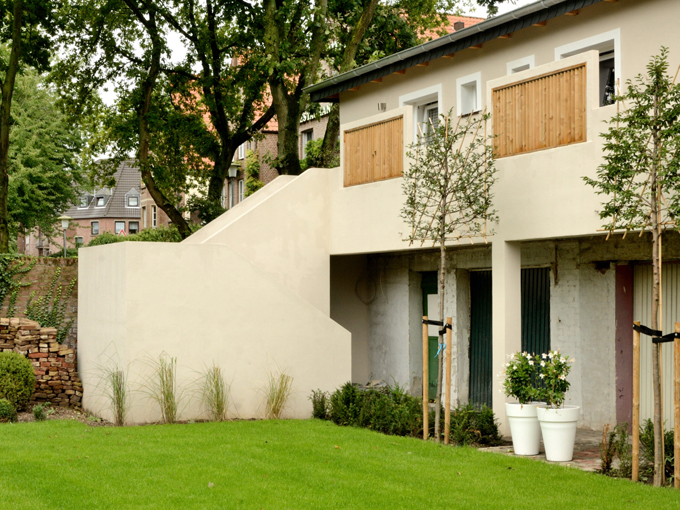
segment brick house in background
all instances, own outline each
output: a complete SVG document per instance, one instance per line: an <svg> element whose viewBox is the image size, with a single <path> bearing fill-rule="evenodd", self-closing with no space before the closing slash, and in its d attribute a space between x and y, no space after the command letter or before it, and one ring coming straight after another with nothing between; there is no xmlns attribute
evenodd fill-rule
<svg viewBox="0 0 680 510"><path fill-rule="evenodd" d="M81 195L77 204L63 213L72 218L67 234L67 248L86 245L94 238L104 232L125 235L133 234L142 229L141 216L142 206L141 175L138 169L128 161L121 163L114 176L115 185L86 192ZM31 256L45 256L63 250L62 236L58 236L50 240L37 229L19 242L19 251Z"/></svg>

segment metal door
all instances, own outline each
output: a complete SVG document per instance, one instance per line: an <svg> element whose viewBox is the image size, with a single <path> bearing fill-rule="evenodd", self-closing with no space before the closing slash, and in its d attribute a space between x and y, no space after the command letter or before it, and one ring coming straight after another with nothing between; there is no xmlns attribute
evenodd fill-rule
<svg viewBox="0 0 680 510"><path fill-rule="evenodd" d="M470 365L470 379L469 402L480 406L484 404L492 406L492 385L493 381L492 368L492 276L491 271L476 271L470 273L470 347L469 351Z"/></svg>
<svg viewBox="0 0 680 510"><path fill-rule="evenodd" d="M437 272L423 272L422 277L423 315L432 320L439 320L438 274ZM428 326L428 356L429 360L428 367L428 394L429 398L434 400L436 397L436 393L438 365L438 359L434 356L437 354L438 344L437 326Z"/></svg>
<svg viewBox="0 0 680 510"><path fill-rule="evenodd" d="M521 350L529 353L536 354L547 353L550 349L550 268L529 268L521 270L521 312L522 316L521 325Z"/></svg>

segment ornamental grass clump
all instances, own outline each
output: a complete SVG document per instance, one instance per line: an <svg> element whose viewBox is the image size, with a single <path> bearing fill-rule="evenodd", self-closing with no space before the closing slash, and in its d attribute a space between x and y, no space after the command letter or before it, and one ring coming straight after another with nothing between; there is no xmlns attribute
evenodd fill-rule
<svg viewBox="0 0 680 510"><path fill-rule="evenodd" d="M118 426L124 426L129 403L128 400L129 394L127 384L127 377L125 371L121 370L117 364L112 365L114 366L104 368L104 379L106 386L106 396L110 403L113 416L113 422Z"/></svg>
<svg viewBox="0 0 680 510"><path fill-rule="evenodd" d="M539 399L545 402L549 408L556 408L563 407L570 384L567 378L571 369L571 365L575 360L562 355L558 349L541 355L541 359L538 369L540 385L537 389L537 395Z"/></svg>
<svg viewBox="0 0 680 510"><path fill-rule="evenodd" d="M538 391L535 385L537 370L536 370L539 359L538 355L535 356L526 352L518 352L511 356L503 371L500 375L503 379L503 391L505 395L516 399L521 404L526 404L535 400Z"/></svg>
<svg viewBox="0 0 680 510"><path fill-rule="evenodd" d="M206 369L203 375L203 381L201 389L201 395L203 403L208 410L211 421L223 421L227 420L227 416L229 401L228 396L229 386L225 381L220 367L215 365Z"/></svg>
<svg viewBox="0 0 680 510"><path fill-rule="evenodd" d="M293 377L289 376L285 371L280 370L269 373L267 385L264 389L265 403L265 419L280 419L283 415L285 409L292 393Z"/></svg>
<svg viewBox="0 0 680 510"><path fill-rule="evenodd" d="M156 359L152 359L147 364L152 368L152 374L146 381L144 385L144 392L153 400L158 404L161 412L161 423L170 424L177 422L179 411L179 402L182 396L178 394L177 381L177 358L170 357L163 353Z"/></svg>

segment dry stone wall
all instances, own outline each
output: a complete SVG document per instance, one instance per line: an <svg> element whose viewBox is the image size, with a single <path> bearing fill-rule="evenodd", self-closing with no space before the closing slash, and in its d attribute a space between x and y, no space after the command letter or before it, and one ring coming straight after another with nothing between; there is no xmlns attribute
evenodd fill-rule
<svg viewBox="0 0 680 510"><path fill-rule="evenodd" d="M82 395L82 384L77 372L75 350L64 344L57 343L56 338L57 332L56 328L41 328L37 322L26 319L14 318L10 319L0 318L0 350L20 353L29 359L33 365L36 376L36 387L30 403L50 402L53 406L72 407L80 407Z"/></svg>

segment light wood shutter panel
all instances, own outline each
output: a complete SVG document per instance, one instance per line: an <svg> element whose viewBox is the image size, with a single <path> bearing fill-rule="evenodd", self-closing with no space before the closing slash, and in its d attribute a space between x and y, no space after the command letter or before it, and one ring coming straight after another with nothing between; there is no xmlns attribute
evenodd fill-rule
<svg viewBox="0 0 680 510"><path fill-rule="evenodd" d="M504 86L493 90L493 114L496 156L502 157L586 141L587 131L586 120L586 88L587 80L585 63L562 70Z"/></svg>
<svg viewBox="0 0 680 510"><path fill-rule="evenodd" d="M402 176L403 168L403 115L390 119L344 132L345 159L344 164L344 185L349 186L373 182Z"/></svg>

